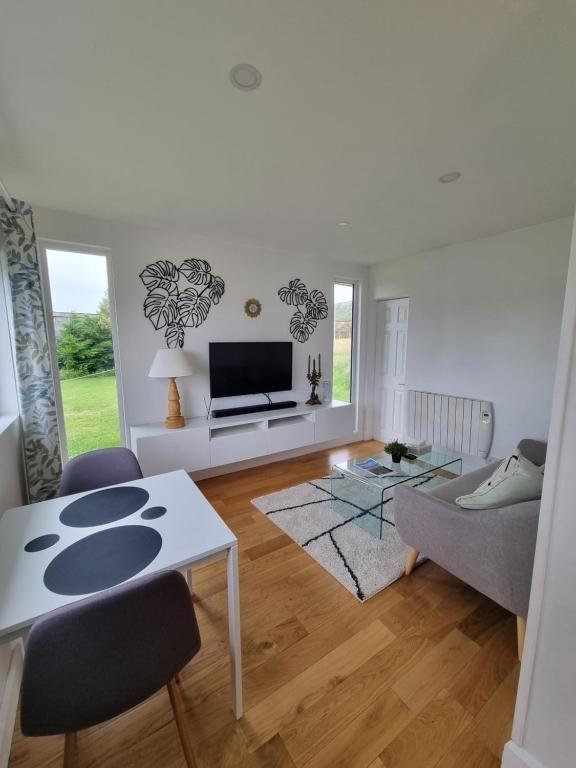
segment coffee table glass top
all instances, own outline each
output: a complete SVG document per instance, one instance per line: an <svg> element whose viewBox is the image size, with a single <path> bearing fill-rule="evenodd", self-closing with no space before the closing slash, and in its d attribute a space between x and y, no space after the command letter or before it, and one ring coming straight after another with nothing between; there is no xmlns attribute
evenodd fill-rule
<svg viewBox="0 0 576 768"><path fill-rule="evenodd" d="M414 459L403 459L398 463L393 462L391 456L384 452L376 452L363 459L353 459L335 464L332 469L331 480L332 510L347 521L352 522L374 537L382 539L384 532L395 526L393 497L395 485L404 483L416 487L424 486L431 488L461 474L462 468L462 460L460 456L442 451L433 450ZM375 469L383 474L376 474L369 468Z"/></svg>
<svg viewBox="0 0 576 768"><path fill-rule="evenodd" d="M372 454L364 459L351 459L334 465L334 470L339 471L347 475L352 475L359 480L372 484L384 489L443 468L448 471L457 469L455 465L461 463L461 456L433 450L414 459L403 459L398 463L393 462L391 456L383 451ZM373 463L372 469L378 471L378 465L384 468L383 474L378 474L368 468L368 465Z"/></svg>

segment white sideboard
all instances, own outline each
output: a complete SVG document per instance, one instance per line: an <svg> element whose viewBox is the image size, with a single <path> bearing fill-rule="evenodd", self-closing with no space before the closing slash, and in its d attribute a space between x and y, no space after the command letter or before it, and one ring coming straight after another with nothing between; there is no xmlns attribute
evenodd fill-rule
<svg viewBox="0 0 576 768"><path fill-rule="evenodd" d="M318 406L299 405L294 408L218 418L205 418L199 417L188 420L182 429L166 429L163 424L149 424L130 427L131 447L137 457L145 476L180 469L192 472L225 465L327 442L352 435L356 428L356 409L354 404L336 401Z"/></svg>

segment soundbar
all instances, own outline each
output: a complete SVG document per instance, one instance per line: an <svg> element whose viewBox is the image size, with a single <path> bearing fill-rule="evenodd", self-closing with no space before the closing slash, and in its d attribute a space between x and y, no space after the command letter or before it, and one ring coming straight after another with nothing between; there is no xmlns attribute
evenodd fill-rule
<svg viewBox="0 0 576 768"><path fill-rule="evenodd" d="M213 410L211 412L211 416L217 418L229 416L240 415L296 407L298 402L292 401L280 401L282 402L268 403L264 404L230 408Z"/></svg>

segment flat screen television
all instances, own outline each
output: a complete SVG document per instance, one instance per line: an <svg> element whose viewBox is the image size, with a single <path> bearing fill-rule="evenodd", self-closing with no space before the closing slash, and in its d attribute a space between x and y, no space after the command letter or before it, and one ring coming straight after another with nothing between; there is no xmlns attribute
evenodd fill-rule
<svg viewBox="0 0 576 768"><path fill-rule="evenodd" d="M215 398L292 390L292 342L222 342L224 343L209 343L210 396Z"/></svg>

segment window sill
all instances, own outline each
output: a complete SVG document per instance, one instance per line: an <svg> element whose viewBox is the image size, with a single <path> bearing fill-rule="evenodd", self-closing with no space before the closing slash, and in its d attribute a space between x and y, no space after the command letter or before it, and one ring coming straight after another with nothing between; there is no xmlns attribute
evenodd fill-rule
<svg viewBox="0 0 576 768"><path fill-rule="evenodd" d="M5 432L9 430L12 425L19 419L19 414L8 414L6 415L0 415L0 436L2 436Z"/></svg>

